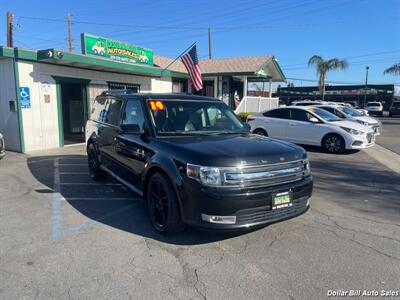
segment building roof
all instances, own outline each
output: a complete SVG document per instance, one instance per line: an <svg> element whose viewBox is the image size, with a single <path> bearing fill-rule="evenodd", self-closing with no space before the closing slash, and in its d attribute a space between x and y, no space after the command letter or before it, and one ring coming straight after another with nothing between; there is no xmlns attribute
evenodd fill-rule
<svg viewBox="0 0 400 300"><path fill-rule="evenodd" d="M203 75L233 74L264 77L271 77L275 81L285 81L285 77L281 69L273 56L269 55L264 55L260 56L251 56L241 57L208 59L199 61L200 68ZM179 58L174 62L174 60L170 58L162 56L154 55L153 60L155 65L161 68L166 68L169 64L168 70L176 72L187 73L187 70Z"/></svg>
<svg viewBox="0 0 400 300"><path fill-rule="evenodd" d="M272 56L265 55L267 56L255 56L239 57L229 58L209 59L200 61L200 66L202 73L206 74L229 73L253 73L257 72L260 67L267 62L272 59Z"/></svg>
<svg viewBox="0 0 400 300"><path fill-rule="evenodd" d="M112 72L117 72L131 74L140 74L154 76L167 76L187 78L188 76L186 69L180 59L174 60L167 57L156 55L153 58L154 66L121 62L109 59L76 53L69 52L57 49L31 50L16 48L0 47L0 57L5 56L28 60L40 61L50 63L91 69L96 70L106 70ZM203 76L220 75L241 75L264 78L269 78L276 82L281 82L286 80L286 79L279 65L273 56L265 55L263 56L253 56L229 58L225 58L201 60L199 63Z"/></svg>

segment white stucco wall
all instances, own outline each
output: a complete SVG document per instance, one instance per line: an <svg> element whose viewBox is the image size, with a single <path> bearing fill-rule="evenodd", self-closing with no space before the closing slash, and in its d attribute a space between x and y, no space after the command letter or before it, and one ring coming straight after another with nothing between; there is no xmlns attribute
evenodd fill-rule
<svg viewBox="0 0 400 300"><path fill-rule="evenodd" d="M16 101L16 94L15 87L16 89L14 70L13 59L9 58L0 58L0 132L4 135L6 147L7 150L20 151L19 127L18 122L18 113L10 111L9 101Z"/></svg>
<svg viewBox="0 0 400 300"><path fill-rule="evenodd" d="M35 62L22 61L18 62L20 87L30 87L31 99L31 109L22 109L25 144L25 151L29 152L34 150L54 148L59 147L59 135L58 120L57 99L56 82L52 76L67 77L81 79L91 80L87 88L89 101L93 100L96 96L106 89L108 81L126 83L139 84L141 92L172 92L172 81L170 77L156 78L149 77L96 71ZM50 95L50 103L45 103L45 94Z"/></svg>

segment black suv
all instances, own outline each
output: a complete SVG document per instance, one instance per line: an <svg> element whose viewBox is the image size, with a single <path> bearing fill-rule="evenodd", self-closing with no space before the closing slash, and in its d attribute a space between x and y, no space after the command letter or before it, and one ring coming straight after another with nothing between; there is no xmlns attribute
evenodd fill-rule
<svg viewBox="0 0 400 300"><path fill-rule="evenodd" d="M152 223L160 233L170 233L182 230L185 224L212 229L243 229L261 225L295 216L307 210L313 186L313 182L307 157L305 150L299 146L250 133L248 129L222 101L212 98L180 94L130 94L106 92L96 98L91 110L91 118L86 125L88 162L91 178L100 179L106 172L143 197L147 203Z"/></svg>
<svg viewBox="0 0 400 300"><path fill-rule="evenodd" d="M4 157L5 155L5 144L3 135L0 132L0 159Z"/></svg>
<svg viewBox="0 0 400 300"><path fill-rule="evenodd" d="M389 112L389 116L391 116L400 115L400 101L395 101L397 102L393 102L390 108Z"/></svg>

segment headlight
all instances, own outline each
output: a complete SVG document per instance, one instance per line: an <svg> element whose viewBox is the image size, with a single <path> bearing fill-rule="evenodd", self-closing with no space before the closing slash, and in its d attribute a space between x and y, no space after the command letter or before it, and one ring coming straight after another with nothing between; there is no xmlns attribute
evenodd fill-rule
<svg viewBox="0 0 400 300"><path fill-rule="evenodd" d="M217 186L221 185L221 173L219 168L213 167L208 167L189 164L187 164L187 176L200 182L205 185L212 186Z"/></svg>
<svg viewBox="0 0 400 300"><path fill-rule="evenodd" d="M306 158L303 162L304 168L304 176L306 176L310 175L311 172L309 160L307 159Z"/></svg>
<svg viewBox="0 0 400 300"><path fill-rule="evenodd" d="M364 132L349 128L343 127L339 127L341 128L347 132L353 135L360 135L364 134Z"/></svg>
<svg viewBox="0 0 400 300"><path fill-rule="evenodd" d="M361 120L356 120L357 122L363 125L368 126L370 125L368 123Z"/></svg>

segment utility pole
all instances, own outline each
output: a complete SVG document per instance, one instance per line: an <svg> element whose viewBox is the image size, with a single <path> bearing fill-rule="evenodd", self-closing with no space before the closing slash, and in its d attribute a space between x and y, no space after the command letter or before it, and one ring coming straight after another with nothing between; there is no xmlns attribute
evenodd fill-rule
<svg viewBox="0 0 400 300"><path fill-rule="evenodd" d="M7 24L6 28L7 32L6 31L7 41L7 47L13 47L13 26L14 28L13 21L13 15L11 11L8 11L6 15Z"/></svg>
<svg viewBox="0 0 400 300"><path fill-rule="evenodd" d="M212 29L208 28L208 45L209 59L213 58L212 57L211 46L211 30Z"/></svg>
<svg viewBox="0 0 400 300"><path fill-rule="evenodd" d="M68 13L67 16L67 20L68 36L68 48L69 52L72 52L73 51L72 42L71 24L71 13Z"/></svg>
<svg viewBox="0 0 400 300"><path fill-rule="evenodd" d="M364 109L366 106L367 93L368 79L368 74L369 66L366 66L366 75L365 86L364 101Z"/></svg>

